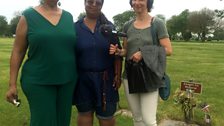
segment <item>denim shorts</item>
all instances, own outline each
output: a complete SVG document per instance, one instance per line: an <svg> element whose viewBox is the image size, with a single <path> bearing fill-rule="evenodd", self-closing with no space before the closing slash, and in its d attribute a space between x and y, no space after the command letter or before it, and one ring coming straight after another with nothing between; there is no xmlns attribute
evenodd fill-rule
<svg viewBox="0 0 224 126"><path fill-rule="evenodd" d="M113 116L116 111L117 103L107 103L106 106L106 111L105 109L104 111L102 106L94 106L94 103L85 103L87 104L82 104L76 105L76 107L78 110L80 114L84 114L90 112L94 113L95 111L97 118L102 119L109 119L113 117Z"/></svg>
<svg viewBox="0 0 224 126"><path fill-rule="evenodd" d="M117 104L119 100L118 91L114 89L113 84L113 76L114 78L113 70L108 70L107 73L106 82L103 78L103 72L79 72L79 76L77 84L75 90L73 99L73 103L77 108L80 113L93 112L95 112L98 118L112 118L116 110ZM102 95L104 90L106 94L106 111L103 110L103 99Z"/></svg>

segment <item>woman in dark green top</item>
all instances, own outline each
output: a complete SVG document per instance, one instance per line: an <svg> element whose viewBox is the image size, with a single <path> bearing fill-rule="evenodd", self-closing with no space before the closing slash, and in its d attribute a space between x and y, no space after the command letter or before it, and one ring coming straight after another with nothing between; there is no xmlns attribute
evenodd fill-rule
<svg viewBox="0 0 224 126"><path fill-rule="evenodd" d="M19 69L26 53L28 50L28 57L23 66L21 78L21 87L28 100L31 114L31 119L30 126L69 126L70 120L72 101L72 96L77 76L76 70L75 51L76 35L73 26L73 16L68 12L57 7L58 0L42 0L40 5L33 8L26 9L23 13L23 15L20 20L17 27L16 36L10 63L10 74L9 89L6 97L9 102L13 103L13 100L17 98L17 88L16 83Z"/></svg>

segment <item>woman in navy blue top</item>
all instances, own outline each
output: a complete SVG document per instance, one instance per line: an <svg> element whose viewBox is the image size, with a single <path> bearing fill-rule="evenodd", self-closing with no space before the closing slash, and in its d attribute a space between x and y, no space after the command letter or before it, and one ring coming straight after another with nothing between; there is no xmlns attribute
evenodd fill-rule
<svg viewBox="0 0 224 126"><path fill-rule="evenodd" d="M99 120L100 126L115 126L115 120L113 116L116 110L117 103L119 99L118 93L118 89L121 83L120 79L121 73L121 58L109 54L109 48L110 44L119 44L119 39L115 36L107 36L103 34L101 29L102 25L106 24L113 25L105 17L101 12L101 9L103 4L103 0L85 0L85 4L86 16L75 23L75 29L77 32L77 66L79 76L78 81L74 95L74 101L73 101L77 108L79 113L77 122L78 126L83 126L81 125L89 126L93 126L93 114L96 113L96 115Z"/></svg>

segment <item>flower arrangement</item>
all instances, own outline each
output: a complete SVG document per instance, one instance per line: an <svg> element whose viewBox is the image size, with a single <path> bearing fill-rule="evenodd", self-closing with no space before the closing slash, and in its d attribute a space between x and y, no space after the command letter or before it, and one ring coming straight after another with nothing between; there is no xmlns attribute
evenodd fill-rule
<svg viewBox="0 0 224 126"><path fill-rule="evenodd" d="M198 99L197 100L195 96L194 98L194 91L189 89L185 90L187 91L182 91L178 89L177 89L174 94L173 99L174 97L174 103L176 104L180 104L183 112L184 112L184 118L186 123L190 123L192 120L194 116L194 108L196 108L198 103L198 108L200 108L204 113L205 114L204 119L206 125L211 125L211 118L209 112L209 105L205 102L199 102Z"/></svg>

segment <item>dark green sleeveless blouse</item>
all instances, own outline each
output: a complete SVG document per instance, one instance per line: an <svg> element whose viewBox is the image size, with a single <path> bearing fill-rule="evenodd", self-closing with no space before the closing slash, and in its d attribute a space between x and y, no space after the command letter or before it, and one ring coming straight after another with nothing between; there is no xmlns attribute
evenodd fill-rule
<svg viewBox="0 0 224 126"><path fill-rule="evenodd" d="M76 34L73 27L73 18L71 14L63 9L61 17L57 25L52 24L45 18L33 8L29 8L23 12L24 17L25 16L28 27L27 35L28 53L28 57L25 62L23 66L21 78L21 83L34 84L64 84L68 82L76 80L77 76L76 69L75 50L76 38Z"/></svg>

